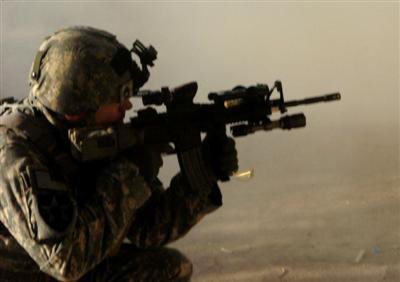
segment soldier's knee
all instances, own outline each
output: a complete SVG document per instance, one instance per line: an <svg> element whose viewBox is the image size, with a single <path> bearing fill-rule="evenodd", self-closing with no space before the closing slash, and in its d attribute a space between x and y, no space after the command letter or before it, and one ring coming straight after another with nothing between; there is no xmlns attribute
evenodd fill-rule
<svg viewBox="0 0 400 282"><path fill-rule="evenodd" d="M178 281L190 281L193 271L193 265L191 261L184 256L183 257L182 261L181 259L180 268L179 277L177 278L181 279Z"/></svg>
<svg viewBox="0 0 400 282"><path fill-rule="evenodd" d="M187 260L182 263L181 266L181 272L185 277L189 277L189 279L192 275L193 271L193 265L191 261L187 259Z"/></svg>
<svg viewBox="0 0 400 282"><path fill-rule="evenodd" d="M173 280L173 281L177 281L181 282L186 281L190 281L190 279L192 275L193 269L193 265L191 261L184 255L182 253L175 249L168 249L169 263L171 268L174 269L175 276Z"/></svg>

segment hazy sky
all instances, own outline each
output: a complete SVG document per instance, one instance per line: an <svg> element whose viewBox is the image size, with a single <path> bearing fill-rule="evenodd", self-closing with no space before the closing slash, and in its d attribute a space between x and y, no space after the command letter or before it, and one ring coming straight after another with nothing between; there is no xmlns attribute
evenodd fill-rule
<svg viewBox="0 0 400 282"><path fill-rule="evenodd" d="M128 46L137 38L147 45L151 44L160 52L155 67L151 70L152 76L145 88L155 89L164 86L175 86L195 79L200 85L197 101L205 101L207 92L228 89L240 84L268 83L272 85L275 79L282 80L286 99L317 95L340 91L343 98L341 102L292 109L292 113L302 110L306 113L308 125L306 129L289 132L260 133L245 139L237 139L240 161L243 167L254 166L256 170L270 172L268 177L277 178L284 173L309 176L316 173L351 178L385 175L391 176L399 173L399 4L387 2L322 2L314 3L297 1L284 3L264 2L138 2L55 2L29 2L1 1L1 65L0 96L25 96L28 90L27 81L29 68L42 39L59 28L72 25L89 25L107 30L117 35L120 41Z"/></svg>

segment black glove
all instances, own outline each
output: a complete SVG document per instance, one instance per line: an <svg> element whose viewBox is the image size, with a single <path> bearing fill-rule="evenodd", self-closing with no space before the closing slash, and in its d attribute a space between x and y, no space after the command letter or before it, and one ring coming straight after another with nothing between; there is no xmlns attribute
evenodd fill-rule
<svg viewBox="0 0 400 282"><path fill-rule="evenodd" d="M163 144L147 145L141 145L135 146L128 150L126 153L129 159L139 167L140 174L144 177L147 182L151 183L155 179L159 172L159 169L163 166L162 154L169 152L174 149L168 144L163 142Z"/></svg>
<svg viewBox="0 0 400 282"><path fill-rule="evenodd" d="M235 147L235 143L234 139L229 137L220 138L210 137L208 134L203 141L202 147L203 151L203 156L207 166L209 167L218 179L223 180L227 176L232 176L234 172L238 171L238 164L237 151Z"/></svg>

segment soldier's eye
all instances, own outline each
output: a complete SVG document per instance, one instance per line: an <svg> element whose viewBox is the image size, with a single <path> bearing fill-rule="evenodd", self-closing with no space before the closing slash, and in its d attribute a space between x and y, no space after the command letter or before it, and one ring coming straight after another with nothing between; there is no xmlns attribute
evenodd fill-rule
<svg viewBox="0 0 400 282"><path fill-rule="evenodd" d="M120 95L121 101L125 100L132 96L133 94L133 83L134 82L130 81L122 85Z"/></svg>

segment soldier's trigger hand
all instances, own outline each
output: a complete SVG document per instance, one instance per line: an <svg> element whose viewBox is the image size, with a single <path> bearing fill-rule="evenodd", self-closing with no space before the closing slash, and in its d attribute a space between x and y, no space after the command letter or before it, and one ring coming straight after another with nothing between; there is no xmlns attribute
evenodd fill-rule
<svg viewBox="0 0 400 282"><path fill-rule="evenodd" d="M168 152L174 149L170 145L165 143L166 144L145 145L141 145L135 146L128 150L126 153L129 159L139 167L140 174L144 177L146 181L151 182L158 176L159 170L163 165L162 154Z"/></svg>
<svg viewBox="0 0 400 282"><path fill-rule="evenodd" d="M238 162L237 151L235 146L235 142L233 138L214 139L207 136L204 140L202 145L203 149L203 154L206 164L211 168L213 172L216 176L221 175L225 175L232 176L234 172L238 171Z"/></svg>

